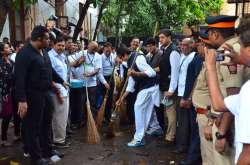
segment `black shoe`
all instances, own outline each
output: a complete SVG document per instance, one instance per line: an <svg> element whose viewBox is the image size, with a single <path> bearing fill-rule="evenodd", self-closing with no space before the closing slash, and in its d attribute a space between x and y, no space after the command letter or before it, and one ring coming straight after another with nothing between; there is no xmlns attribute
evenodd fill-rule
<svg viewBox="0 0 250 165"><path fill-rule="evenodd" d="M181 148L182 149L177 149L172 152L176 154L186 153L187 151L187 149Z"/></svg>
<svg viewBox="0 0 250 165"><path fill-rule="evenodd" d="M79 127L75 124L71 124L70 128L72 129L70 130L77 130L78 128Z"/></svg>
<svg viewBox="0 0 250 165"><path fill-rule="evenodd" d="M63 142L65 143L54 143L56 149L57 148L69 148L70 147L67 143Z"/></svg>
<svg viewBox="0 0 250 165"><path fill-rule="evenodd" d="M67 129L66 133L69 135L73 135L77 133L71 129Z"/></svg>
<svg viewBox="0 0 250 165"><path fill-rule="evenodd" d="M174 139L173 141L165 140L164 143L165 141L166 145L174 145L175 143Z"/></svg>
<svg viewBox="0 0 250 165"><path fill-rule="evenodd" d="M189 159L181 161L179 165L200 165L201 163L201 161L199 160L190 160Z"/></svg>

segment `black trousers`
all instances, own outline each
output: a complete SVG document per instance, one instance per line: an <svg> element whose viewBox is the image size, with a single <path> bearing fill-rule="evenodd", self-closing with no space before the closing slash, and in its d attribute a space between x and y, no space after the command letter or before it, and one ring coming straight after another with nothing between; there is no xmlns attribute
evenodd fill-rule
<svg viewBox="0 0 250 165"><path fill-rule="evenodd" d="M96 119L97 113L98 112L97 103L96 104L97 100L96 98L97 92L97 86L93 86L95 87L89 87L87 88L88 92L88 95L90 103L91 110L93 115L94 119ZM87 96L86 93L86 89L84 86L83 93L83 100L84 106L85 104L86 105ZM86 112L86 106L85 106L84 107L84 117L86 121L87 114L86 116L87 112L86 114L87 110Z"/></svg>
<svg viewBox="0 0 250 165"><path fill-rule="evenodd" d="M164 105L162 104L160 104L160 107L155 107L157 118L158 121L160 126L162 129L163 130L165 131L166 130L165 121L165 112Z"/></svg>
<svg viewBox="0 0 250 165"><path fill-rule="evenodd" d="M7 133L9 126L10 121L12 117L12 115L8 115L8 116L3 117L1 127L1 139L2 141L6 141L7 139Z"/></svg>
<svg viewBox="0 0 250 165"><path fill-rule="evenodd" d="M108 85L110 85L110 89L108 95L108 97L105 109L105 120L109 122L111 117L111 113L113 98L114 84L114 80L111 80L111 83ZM99 98L100 96L102 100L101 103L102 103L105 96L107 90L105 86L103 84L99 84L97 93L101 95L101 96L98 95ZM108 83L110 79L110 76L108 76L106 77L105 75L105 79ZM101 104L100 105L98 108L100 108Z"/></svg>
<svg viewBox="0 0 250 165"><path fill-rule="evenodd" d="M84 115L83 114L84 107L83 98L83 90L86 88L71 88L70 91L70 112L71 124L79 125L80 124L83 122Z"/></svg>
<svg viewBox="0 0 250 165"><path fill-rule="evenodd" d="M130 124L134 124L135 123L134 110L134 105L136 100L137 94L137 92L132 92L134 93L129 93L126 99L127 103L127 112L128 120Z"/></svg>
<svg viewBox="0 0 250 165"><path fill-rule="evenodd" d="M21 119L19 115L17 114L18 110L18 104L16 100L15 93L14 89L12 92L13 107L13 111L14 131L15 136L20 136L21 124Z"/></svg>
<svg viewBox="0 0 250 165"><path fill-rule="evenodd" d="M35 162L43 157L50 156L52 152L52 122L53 104L50 92L31 91L27 95L28 110L26 115L23 120L23 128L25 135L25 139L28 151L30 153L31 157L31 164L35 164Z"/></svg>
<svg viewBox="0 0 250 165"><path fill-rule="evenodd" d="M180 99L178 99L177 106L176 111L177 109L176 115L177 119L176 136L176 145L177 149L181 149L187 150L189 145L190 133L190 114L191 108L180 108L179 103L180 105Z"/></svg>

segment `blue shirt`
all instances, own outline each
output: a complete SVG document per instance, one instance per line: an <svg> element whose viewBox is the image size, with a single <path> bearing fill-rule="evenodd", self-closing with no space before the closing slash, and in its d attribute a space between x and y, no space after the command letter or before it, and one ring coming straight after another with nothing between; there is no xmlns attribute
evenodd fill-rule
<svg viewBox="0 0 250 165"><path fill-rule="evenodd" d="M101 56L102 58L102 67L99 75L98 76L99 80L104 84L107 83L108 80L105 80L104 76L111 76L111 75L113 71L113 69L115 65L115 60L116 56L112 53L108 56L103 53Z"/></svg>
<svg viewBox="0 0 250 165"><path fill-rule="evenodd" d="M66 62L66 58L64 54L62 53L63 54L59 54L53 49L52 49L48 52L51 62L52 66L59 76L66 82L67 82L67 75L68 71ZM61 84L56 83L57 88L59 89L62 96L64 97L68 96L68 90Z"/></svg>

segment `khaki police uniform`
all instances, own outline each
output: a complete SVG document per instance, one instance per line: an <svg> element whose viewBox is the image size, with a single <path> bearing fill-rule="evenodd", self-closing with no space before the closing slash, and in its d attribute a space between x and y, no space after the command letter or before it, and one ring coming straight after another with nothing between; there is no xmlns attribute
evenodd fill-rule
<svg viewBox="0 0 250 165"><path fill-rule="evenodd" d="M196 84L193 91L192 100L193 104L196 109L197 113L197 120L199 128L200 142L201 153L203 164L204 165L212 165L214 164L213 147L213 142L211 141L207 141L204 135L204 129L208 124L208 117L206 116L207 112L207 107L211 105L211 102L208 90L208 87L206 79L206 68L204 63L203 62L203 66L198 77L197 78Z"/></svg>
<svg viewBox="0 0 250 165"><path fill-rule="evenodd" d="M194 89L193 96L193 103L197 110L197 118L199 126L200 137L201 141L201 150L203 162L204 165L206 164L210 165L217 164L229 165L234 164L234 148L227 146L225 153L223 155L217 152L215 148L215 142L216 140L215 133L219 130L214 121L212 128L213 142L210 142L205 139L203 131L207 125L209 120L205 113L199 113L201 109L207 109L208 106L211 106L211 102L209 94L207 82L206 77L206 69L204 65L197 79L197 83ZM248 79L249 75L249 68L245 68L245 67L241 65L237 65L237 73L234 74L230 73L229 69L226 63L228 63L230 59L226 58L224 62L217 62L216 66L217 68L217 74L221 91L222 91L223 96L227 96L235 92L243 85L244 79ZM240 46L238 42L238 37L229 38L225 43L232 45L236 52L239 52ZM209 117L217 118L222 114L219 112L215 112L212 107ZM222 49L223 44L218 50Z"/></svg>

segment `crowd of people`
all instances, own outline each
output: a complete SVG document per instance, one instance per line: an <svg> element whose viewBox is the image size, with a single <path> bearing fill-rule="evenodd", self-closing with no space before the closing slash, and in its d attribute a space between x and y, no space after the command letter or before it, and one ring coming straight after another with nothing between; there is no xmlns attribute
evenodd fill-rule
<svg viewBox="0 0 250 165"><path fill-rule="evenodd" d="M198 164L209 165L229 165L233 164L242 165L250 165L250 130L248 117L249 99L250 55L250 18L241 18L239 26L235 26L237 17L220 15L206 17L207 27L194 35L185 37L177 43L173 41L174 37L170 30L164 29L159 30L159 42L154 38L150 38L143 44L137 36L133 38L129 47L123 44L116 48L111 43L107 42L100 46L95 40L83 45L72 40L70 36L55 34L49 28L42 26L35 27L26 43L18 42L12 44L6 37L0 45L0 76L1 104L0 115L2 119L1 130L1 147L8 147L12 146L7 136L9 126L13 121L14 131L14 141L23 141L24 157L30 157L31 165L47 165L51 163L60 161L64 155L55 149L70 148L70 138L76 131L85 126L87 118L85 104L88 96L92 113L95 120L106 96L107 100L103 122L104 126L111 122L112 110L116 107L126 107L126 120L127 124L135 125L135 132L131 141L127 143L127 147L141 147L146 145L145 136L165 136L165 144L176 146L174 154L187 153L186 159L181 161L180 165L194 165ZM127 87L124 93L120 90L123 86Z"/></svg>

